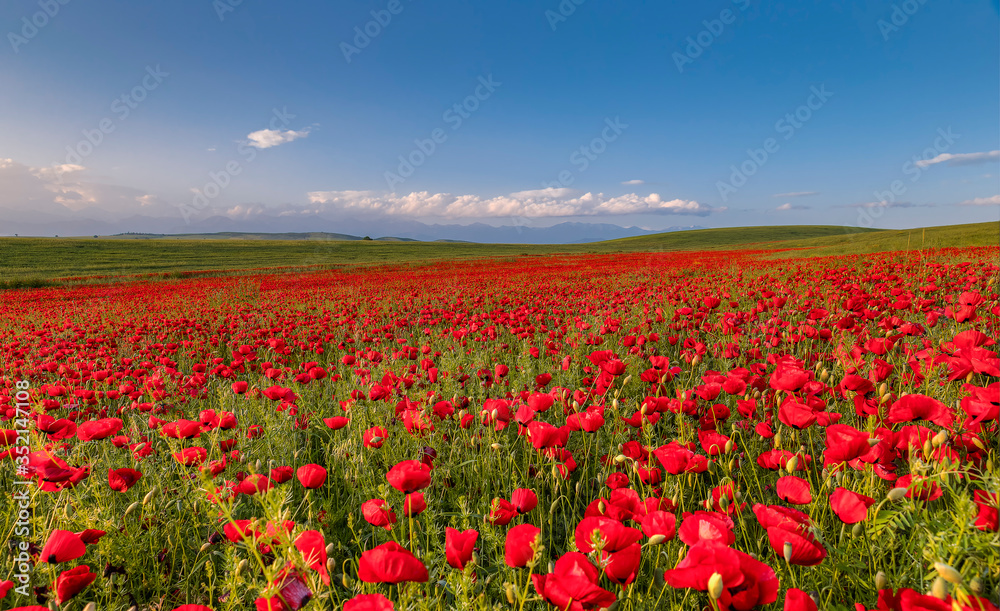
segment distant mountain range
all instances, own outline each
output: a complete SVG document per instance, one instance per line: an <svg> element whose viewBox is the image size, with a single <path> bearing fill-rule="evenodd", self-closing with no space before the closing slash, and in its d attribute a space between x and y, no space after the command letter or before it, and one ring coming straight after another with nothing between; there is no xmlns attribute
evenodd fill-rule
<svg viewBox="0 0 1000 611"><path fill-rule="evenodd" d="M565 222L546 227L525 226L493 226L481 222L469 225L449 224L428 224L415 221L391 220L374 221L358 219L336 220L315 215L307 216L259 216L249 221L220 216L209 217L186 225L178 220L137 216L118 221L87 219L61 220L47 219L43 222L5 222L0 229L5 235L46 236L114 236L122 238L187 237L245 239L330 239L359 240L363 238L416 241L455 241L489 243L554 244L584 243L650 234L704 228L699 226L671 227L655 231L604 223Z"/></svg>

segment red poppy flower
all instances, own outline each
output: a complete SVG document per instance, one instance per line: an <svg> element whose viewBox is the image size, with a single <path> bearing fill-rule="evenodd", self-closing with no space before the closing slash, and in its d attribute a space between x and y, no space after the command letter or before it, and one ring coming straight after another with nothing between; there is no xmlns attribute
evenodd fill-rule
<svg viewBox="0 0 1000 611"><path fill-rule="evenodd" d="M702 541L711 541L718 542L724 545L729 545L735 542L735 536L733 532L734 522L727 515L710 512L699 511L691 514L686 514L678 531L678 537L685 544L692 546Z"/></svg>
<svg viewBox="0 0 1000 611"><path fill-rule="evenodd" d="M613 553L637 542L642 538L642 533L638 529L627 527L615 520L605 517L585 517L578 525L575 531L575 541L578 550L585 552L591 552L599 546L604 552ZM595 541L603 542L595 545Z"/></svg>
<svg viewBox="0 0 1000 611"><path fill-rule="evenodd" d="M399 463L392 467L386 475L386 478L392 486L403 493L408 494L428 487L431 483L430 468L422 462L415 460L407 460Z"/></svg>
<svg viewBox="0 0 1000 611"><path fill-rule="evenodd" d="M296 476L302 486L309 489L314 489L323 486L327 477L327 470L322 466L315 464L307 464L298 468L296 472Z"/></svg>
<svg viewBox="0 0 1000 611"><path fill-rule="evenodd" d="M403 582L426 582L429 577L428 571L421 561L393 540L384 544L362 553L359 563L358 579L368 583L384 583L395 584Z"/></svg>
<svg viewBox="0 0 1000 611"><path fill-rule="evenodd" d="M324 418L323 421L326 425L326 426L332 430L338 430L347 426L350 422L349 418L345 417L331 417L329 418Z"/></svg>
<svg viewBox="0 0 1000 611"><path fill-rule="evenodd" d="M244 494L252 496L260 492L265 492L273 487L273 483L266 475L260 474L252 474L241 481L234 489L237 494Z"/></svg>
<svg viewBox="0 0 1000 611"><path fill-rule="evenodd" d="M816 423L817 416L813 409L806 405L792 399L788 398L781 405L778 410L778 419L787 426L799 429L805 429Z"/></svg>
<svg viewBox="0 0 1000 611"><path fill-rule="evenodd" d="M523 488L514 490L511 497L511 501L518 513L522 515L530 511L536 507L538 502L537 496L532 490Z"/></svg>
<svg viewBox="0 0 1000 611"><path fill-rule="evenodd" d="M243 394L247 392L248 387L248 383L245 381L239 381L232 383L231 388L235 394Z"/></svg>
<svg viewBox="0 0 1000 611"><path fill-rule="evenodd" d="M900 478L894 483L898 487L903 487L907 488L906 497L925 501L933 501L941 497L945 493L937 481L923 476L908 474Z"/></svg>
<svg viewBox="0 0 1000 611"><path fill-rule="evenodd" d="M281 466L272 468L268 476L274 483L279 484L289 481L293 476L293 469L289 466Z"/></svg>
<svg viewBox="0 0 1000 611"><path fill-rule="evenodd" d="M815 601L805 592L796 588L789 588L786 593L783 607L783 611L817 611L817 606Z"/></svg>
<svg viewBox="0 0 1000 611"><path fill-rule="evenodd" d="M767 529L767 536L772 549L779 558L784 558L786 542L791 546L791 555L790 564L802 566L814 566L820 564L827 555L825 548L813 537L806 532L794 532L781 527L772 527Z"/></svg>
<svg viewBox="0 0 1000 611"><path fill-rule="evenodd" d="M323 535L319 531L313 530L309 530L301 533L295 540L295 547L302 553L305 563L319 573L324 584L329 585L331 580L326 567L327 560L326 545Z"/></svg>
<svg viewBox="0 0 1000 611"><path fill-rule="evenodd" d="M792 475L787 475L778 479L776 486L776 492L779 498L792 504L801 505L805 505L812 502L812 497L808 481Z"/></svg>
<svg viewBox="0 0 1000 611"><path fill-rule="evenodd" d="M563 447L567 444L569 429L565 427L556 427L548 423L539 421L528 423L528 435L534 449L539 450L544 448Z"/></svg>
<svg viewBox="0 0 1000 611"><path fill-rule="evenodd" d="M361 594L344 603L343 611L394 611L393 603L380 594Z"/></svg>
<svg viewBox="0 0 1000 611"><path fill-rule="evenodd" d="M90 572L88 565L81 565L65 571L58 576L55 585L57 597L56 603L61 605L75 596L91 584L98 576L94 573Z"/></svg>
<svg viewBox="0 0 1000 611"><path fill-rule="evenodd" d="M423 512L427 507L423 493L417 492L415 493L407 494L404 500L403 507L403 513L408 517L416 516Z"/></svg>
<svg viewBox="0 0 1000 611"><path fill-rule="evenodd" d="M534 549L537 545L537 540L540 533L540 529L531 524L523 524L511 528L507 534L505 544L505 563L512 568L524 568L534 555Z"/></svg>
<svg viewBox="0 0 1000 611"><path fill-rule="evenodd" d="M472 557L474 547L479 535L477 531L471 529L463 531L459 531L453 528L446 527L445 549L446 553L446 559L450 567L462 570Z"/></svg>
<svg viewBox="0 0 1000 611"><path fill-rule="evenodd" d="M54 530L49 537L39 556L39 561L55 564L69 561L83 556L86 552L86 546L78 534L64 530Z"/></svg>
<svg viewBox="0 0 1000 611"><path fill-rule="evenodd" d="M128 468L120 469L109 469L108 474L108 481L111 489L120 492L126 492L142 477L142 473L136 470Z"/></svg>
<svg viewBox="0 0 1000 611"><path fill-rule="evenodd" d="M184 448L179 452L173 453L173 456L178 463L185 466L191 466L200 465L207 457L207 451L205 448L197 447Z"/></svg>
<svg viewBox="0 0 1000 611"><path fill-rule="evenodd" d="M640 543L635 543L611 554L606 552L602 553L602 564L604 564L604 573L611 582L624 586L631 584L634 580L641 562L641 547Z"/></svg>
<svg viewBox="0 0 1000 611"><path fill-rule="evenodd" d="M946 428L951 428L954 421L954 415L953 410L943 403L931 397L918 394L910 394L902 397L893 403L887 414L886 421L892 423L910 422L921 420L926 420Z"/></svg>
<svg viewBox="0 0 1000 611"><path fill-rule="evenodd" d="M739 557L736 551L716 541L704 540L692 545L685 556L674 569L667 570L664 574L664 578L668 585L675 588L691 588L702 591L707 591L709 579L716 573L720 574L725 588L735 587L743 583L744 577L739 567Z"/></svg>
<svg viewBox="0 0 1000 611"><path fill-rule="evenodd" d="M651 511L646 514L641 521L641 526L643 534L647 537L651 537L655 535L663 535L667 541L672 540L676 534L676 516L672 513L664 511Z"/></svg>
<svg viewBox="0 0 1000 611"><path fill-rule="evenodd" d="M518 515L517 508L510 502L505 499L497 498L492 500L490 512L486 519L490 524L503 526L508 524Z"/></svg>
<svg viewBox="0 0 1000 611"><path fill-rule="evenodd" d="M998 520L1000 501L1000 494L994 493L990 493L984 490L974 490L973 494L974 501L978 508L978 512L975 521L975 525L977 529L985 531L996 532L1000 527L1000 520Z"/></svg>
<svg viewBox="0 0 1000 611"><path fill-rule="evenodd" d="M363 433L362 438L363 444L365 447L376 448L376 449L381 448L387 436L387 431L384 427L376 426L368 429Z"/></svg>
<svg viewBox="0 0 1000 611"><path fill-rule="evenodd" d="M578 552L568 552L556 561L553 572L546 575L532 575L532 580L538 594L549 603L564 611L579 611L607 607L618 598L613 594L599 587L599 570L589 562L586 556Z"/></svg>
<svg viewBox="0 0 1000 611"><path fill-rule="evenodd" d="M77 438L82 441L100 440L117 434L123 427L123 421L117 418L108 418L99 420L87 421L78 425L77 434Z"/></svg>
<svg viewBox="0 0 1000 611"><path fill-rule="evenodd" d="M737 550L736 553L739 560L739 569L743 576L742 582L735 586L725 587L719 601L721 609L749 610L776 601L779 587L779 582L773 569L767 564L757 560L745 553Z"/></svg>
<svg viewBox="0 0 1000 611"><path fill-rule="evenodd" d="M387 531L392 529L392 524L396 523L397 519L396 515L383 499L373 499L367 501L362 504L362 513L365 520L374 526L385 528Z"/></svg>
<svg viewBox="0 0 1000 611"><path fill-rule="evenodd" d="M180 419L176 421L165 423L161 429L161 435L167 437L177 439L189 439L199 437L203 426L198 422L184 419Z"/></svg>
<svg viewBox="0 0 1000 611"><path fill-rule="evenodd" d="M838 517L846 524L854 524L863 521L867 518L867 509L876 501L872 498L852 491L842 487L838 487L829 497L829 501L831 508Z"/></svg>
<svg viewBox="0 0 1000 611"><path fill-rule="evenodd" d="M871 447L868 442L869 436L867 432L860 431L849 425L841 424L832 424L826 428L826 449L824 453L824 466L849 462L868 454Z"/></svg>

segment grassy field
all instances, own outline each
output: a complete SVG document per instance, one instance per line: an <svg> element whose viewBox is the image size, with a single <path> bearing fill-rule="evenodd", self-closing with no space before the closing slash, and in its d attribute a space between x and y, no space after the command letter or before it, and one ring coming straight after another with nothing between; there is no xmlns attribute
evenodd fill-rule
<svg viewBox="0 0 1000 611"><path fill-rule="evenodd" d="M337 240L182 239L170 238L125 240L109 238L0 238L0 289L99 278L155 274L173 274L280 268L333 267L337 266L564 253L610 253L621 252L750 249L810 249L809 255L821 256L896 250L997 245L1000 241L1000 223L984 223L898 231L829 226L803 226L728 228L675 232L586 244L566 245L533 245Z"/></svg>

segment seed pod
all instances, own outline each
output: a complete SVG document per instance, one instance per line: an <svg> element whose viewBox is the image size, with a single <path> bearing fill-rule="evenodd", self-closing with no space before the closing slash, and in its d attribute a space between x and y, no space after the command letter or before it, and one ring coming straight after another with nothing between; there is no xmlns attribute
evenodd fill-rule
<svg viewBox="0 0 1000 611"><path fill-rule="evenodd" d="M783 548L783 556L787 563L790 563L793 556L793 545L789 542L785 542Z"/></svg>
<svg viewBox="0 0 1000 611"><path fill-rule="evenodd" d="M939 562L934 562L934 568L943 579L948 582L956 585L962 583L962 576L957 570L949 565Z"/></svg>

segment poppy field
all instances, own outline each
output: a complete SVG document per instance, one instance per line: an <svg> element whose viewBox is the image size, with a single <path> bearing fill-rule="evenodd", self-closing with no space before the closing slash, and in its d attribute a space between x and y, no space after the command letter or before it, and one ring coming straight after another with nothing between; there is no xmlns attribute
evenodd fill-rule
<svg viewBox="0 0 1000 611"><path fill-rule="evenodd" d="M812 258L754 250L560 255L243 276L96 284L0 293L0 509L4 563L0 567L0 608L21 610L180 611L603 609L943 611L996 609L1000 582L997 442L1000 411L1000 250L993 246Z"/></svg>

